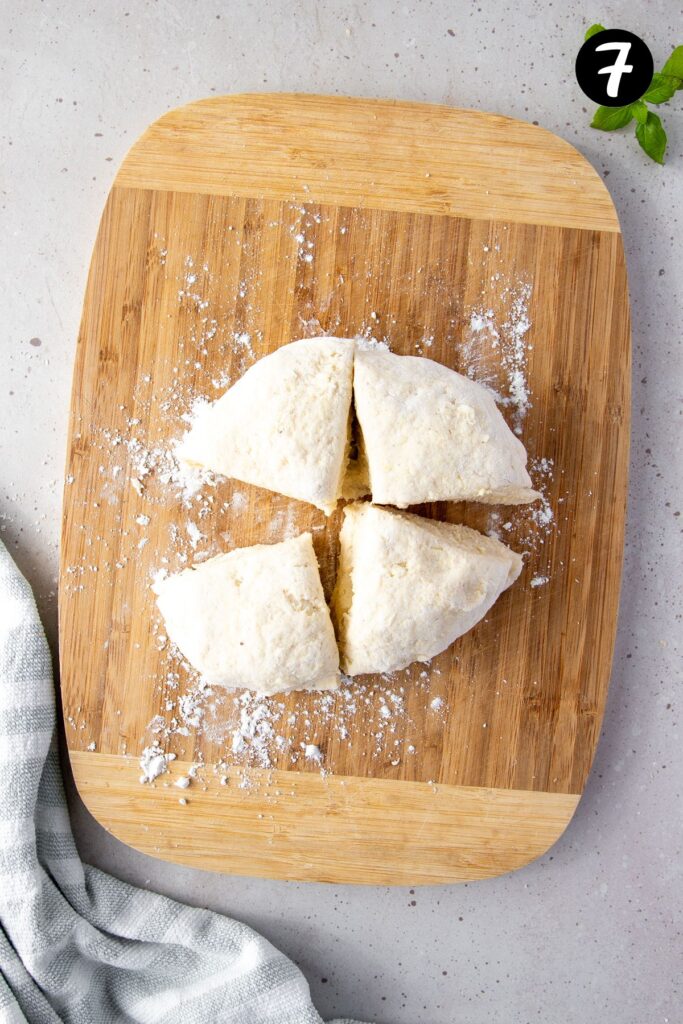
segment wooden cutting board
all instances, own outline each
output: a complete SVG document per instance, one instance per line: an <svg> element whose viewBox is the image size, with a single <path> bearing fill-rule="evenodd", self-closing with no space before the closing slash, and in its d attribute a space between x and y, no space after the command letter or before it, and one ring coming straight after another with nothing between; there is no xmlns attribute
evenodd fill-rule
<svg viewBox="0 0 683 1024"><path fill-rule="evenodd" d="M174 110L152 125L126 156L106 204L90 268L75 368L61 549L60 652L65 728L76 785L88 808L111 833L147 854L214 870L289 879L410 884L476 879L516 869L546 851L568 825L588 776L605 706L617 615L626 499L630 390L629 308L622 242L616 213L600 177L573 147L540 127L498 116L437 106L304 95L264 95L218 97ZM544 503L524 510L439 503L416 511L492 531L526 554L525 572L481 624L436 659L388 679L362 678L323 707L319 695L291 694L277 704L283 749L254 765L254 750L233 755L230 739L240 711L231 694L213 694L193 718L192 676L169 651L149 587L154 574L236 546L276 540L312 528L327 595L334 579L340 511L328 520L308 506L229 480L183 500L167 452L196 396L215 398L257 359L292 339L321 333L386 339L394 352L426 355L496 387L510 423L521 431ZM139 757L156 740L177 757L153 783L140 784ZM188 790L172 784L195 763L202 765ZM305 741L321 750L324 768L302 756Z"/></svg>

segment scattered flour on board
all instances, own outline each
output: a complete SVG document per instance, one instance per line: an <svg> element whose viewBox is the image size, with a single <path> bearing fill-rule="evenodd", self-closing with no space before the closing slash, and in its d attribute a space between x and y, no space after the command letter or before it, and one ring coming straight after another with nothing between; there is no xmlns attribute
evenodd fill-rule
<svg viewBox="0 0 683 1024"><path fill-rule="evenodd" d="M531 460L529 468L534 487L541 495L540 500L527 507L530 520L543 533L547 536L552 530L554 522L554 513L547 494L547 487L552 482L554 473L554 463L552 459L543 457Z"/></svg>
<svg viewBox="0 0 683 1024"><path fill-rule="evenodd" d="M196 549L201 540L205 539L205 535L201 533L197 525L192 521L188 521L186 529L193 550Z"/></svg>
<svg viewBox="0 0 683 1024"><path fill-rule="evenodd" d="M461 352L466 375L489 388L500 405L512 407L514 431L521 435L525 418L532 402L527 377L527 362L530 346L526 337L531 327L529 312L532 289L530 283L520 282L515 285L504 285L501 291L501 299L505 310L500 322L492 308L475 308L470 311L462 340Z"/></svg>
<svg viewBox="0 0 683 1024"><path fill-rule="evenodd" d="M540 498L531 504L509 507L503 512L493 507L488 513L485 531L489 536L508 544L515 550L521 550L527 559L542 552L546 543L558 529L548 491L554 483L554 460L542 457L530 460L529 469L533 487L540 493ZM542 573L537 573L537 578L544 577L543 582L549 582Z"/></svg>
<svg viewBox="0 0 683 1024"><path fill-rule="evenodd" d="M176 753L166 753L157 742L147 747L143 751L139 762L141 771L140 780L141 783L148 783L152 782L159 776L167 771L168 764L176 759Z"/></svg>
<svg viewBox="0 0 683 1024"><path fill-rule="evenodd" d="M181 665L194 684L184 695L176 697L179 675L177 670L169 673L162 703L167 714L172 713L170 720L163 714L154 717L147 727L153 735L167 739L190 736L189 725L197 735L205 734L212 742L229 746L231 765L271 769L285 756L291 765L316 762L328 774L320 738L333 732L338 742L351 748L358 746L373 759L388 759L392 766L399 766L403 755L414 756L419 745L419 738L409 736L414 724L406 709L405 688L428 694L432 680L424 666L416 673L409 670L382 677L379 683L367 684L343 677L339 690L307 693L305 705L289 713L284 695L269 697L246 690L231 690L209 685L182 659L182 655L171 644L166 657L177 666ZM432 704L432 710L446 712L448 703L439 696ZM152 749L157 756L161 750L158 737ZM310 750L315 747L320 755L311 756Z"/></svg>
<svg viewBox="0 0 683 1024"><path fill-rule="evenodd" d="M370 327L366 333L356 335L354 339L357 347L363 350L372 351L390 351L390 346L387 339L379 340L372 335Z"/></svg>
<svg viewBox="0 0 683 1024"><path fill-rule="evenodd" d="M251 335L247 332L241 331L243 332L235 332L233 336L234 346L242 349L247 352L253 359L255 358L251 339Z"/></svg>
<svg viewBox="0 0 683 1024"><path fill-rule="evenodd" d="M423 693L426 706L440 717L449 710L443 697L429 697L431 682L438 670L416 666L371 684L343 679L340 690L303 695L294 712L286 710L291 700L207 685L183 658L155 623L154 642L168 661L167 678L154 681L160 695L160 711L148 725L153 740L140 757L141 782L153 782L177 755L164 751L169 742L185 758L184 742L199 734L226 748L227 766L274 768L285 759L292 764L326 771L327 743L331 735L339 743L394 767L419 752L420 738L408 710L406 694ZM255 279L247 273L238 283L239 297L247 316L237 322L210 299L213 274L201 258L188 254L177 278L177 301L184 313L176 360L170 382L155 391L153 374L143 374L135 388L135 401L148 408L153 402L168 421L167 438L147 440L139 416L129 416L118 433L103 431L94 442L110 455L102 463L103 499L118 502L117 489L130 485L144 508L135 518L137 528L150 526L154 504L173 504L187 514L171 532L172 543L148 574L155 580L223 549L217 539L214 549L197 551L201 542L217 535L208 521L219 509L237 516L248 506L247 495L237 489L225 500L216 488L220 478L182 463L176 452L182 435L206 412L217 393L225 390L253 362L263 334L251 325ZM510 409L515 430L520 433L532 400L527 377L532 286L525 282L502 283L495 303L467 310L462 338L457 340L465 373L489 387L501 405ZM532 555L555 527L553 511L546 493L554 475L551 461L539 458L530 467L535 486L544 496L537 505L490 512L490 532ZM292 203L296 259L306 266L314 264L319 217ZM362 347L390 351L392 319L375 308L368 313L356 339ZM301 310L302 337L336 333L334 319L322 325L311 302ZM277 512L269 531L275 541L296 531L291 504ZM203 358L209 354L231 353L231 369L211 376ZM413 346L418 354L429 355L436 337L428 324L423 324ZM137 534L114 567L121 568L149 538ZM89 569L86 563L73 567L75 589L82 586ZM166 240L160 241L159 264L165 267L173 263ZM250 241L230 228L233 240L247 256ZM549 580L544 569L532 577L531 587L541 586ZM181 788L189 787L190 774L175 782ZM233 544L229 531L218 534L225 544Z"/></svg>
<svg viewBox="0 0 683 1024"><path fill-rule="evenodd" d="M263 768L270 767L272 763L270 754L271 744L279 748L285 744L285 739L276 733L275 727L283 713L283 708L274 704L269 699L246 690L233 700L239 714L239 722L232 732L231 747L233 755L247 755L248 760Z"/></svg>

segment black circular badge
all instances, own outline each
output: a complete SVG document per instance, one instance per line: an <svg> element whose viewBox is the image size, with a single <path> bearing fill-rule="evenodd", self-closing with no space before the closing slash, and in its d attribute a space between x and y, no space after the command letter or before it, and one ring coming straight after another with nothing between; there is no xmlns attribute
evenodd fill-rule
<svg viewBox="0 0 683 1024"><path fill-rule="evenodd" d="M630 32L619 29L605 29L590 37L582 46L577 56L575 68L577 80L582 90L592 101L605 106L625 106L640 98L648 88L653 77L654 65L652 54L642 39Z"/></svg>

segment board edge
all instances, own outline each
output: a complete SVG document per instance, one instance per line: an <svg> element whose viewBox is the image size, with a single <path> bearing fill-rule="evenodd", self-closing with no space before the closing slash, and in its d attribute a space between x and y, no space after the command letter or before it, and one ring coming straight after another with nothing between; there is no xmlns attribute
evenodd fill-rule
<svg viewBox="0 0 683 1024"><path fill-rule="evenodd" d="M336 95L313 92L260 92L225 93L219 96L204 97L170 109L153 121L128 149L111 186L158 189L149 183L140 180L133 166L136 152L148 144L157 132L165 129L181 116L191 115L195 112L248 102L258 103L271 102L314 104L329 103L411 110L455 116L479 117L516 131L528 132L530 137L544 139L543 149L554 148L579 167L596 188L596 194L607 206L607 211L598 225L585 225L584 229L621 233L618 215L610 193L602 178L590 161L578 148L558 134L540 125L509 115L440 103L429 103L391 98ZM487 217L477 213L469 214L462 208L452 210L415 207L414 212L433 213L464 218L505 220L498 211ZM534 223L581 228L574 220L558 218L546 221L516 210L516 215L507 218L512 222ZM307 186L291 192L291 201L325 203L325 197ZM215 189L216 194L254 195L254 188L241 189L234 185L229 189ZM370 200L356 205L367 208L400 209L390 204L375 205ZM176 183L173 190L198 192L215 190L198 187L183 187ZM283 198L273 193L258 194L260 198ZM353 205L348 202L336 205ZM583 195L584 189L576 190Z"/></svg>
<svg viewBox="0 0 683 1024"><path fill-rule="evenodd" d="M296 804L296 830L288 835L285 816L274 814L279 805L252 791L237 795L234 784L222 789L217 781L205 790L197 786L181 791L173 787L173 778L187 771L191 763L174 762L164 789L139 783L135 758L69 749L69 761L77 793L90 814L109 834L136 851L159 859L217 873L279 880L362 885L403 886L454 884L491 878L517 871L545 854L562 837L579 804L580 794L496 789L333 776L322 778L318 773L251 770L271 779L271 785L296 786L307 805ZM339 812L339 793L373 794L362 809L376 823L380 810L396 812L391 825L409 829L416 823L406 816L402 795L392 808L388 794L398 797L403 785L433 800L435 823L432 843L397 841L395 856L379 863L377 832L363 831L357 819ZM217 799L233 799L230 809L237 827L217 829L213 812L204 823L178 802L179 796L215 811ZM239 833L244 849L207 855L204 839L226 845ZM442 830L444 813L451 815L451 845L436 840L436 829ZM179 824L191 830L198 850L178 844ZM106 779L98 791L97 759L106 763ZM457 845L457 829L472 828L479 838L474 844L469 830ZM307 858L307 843L315 833L317 839L314 856ZM146 818L138 811L159 804L156 813ZM421 821L419 836L429 833L429 822ZM368 854L365 862L348 850ZM271 840L274 834L283 837L279 846ZM536 840L530 837L533 828L539 829ZM118 799L123 814L115 814ZM320 830L321 815L327 826ZM519 811L511 810L519 801Z"/></svg>

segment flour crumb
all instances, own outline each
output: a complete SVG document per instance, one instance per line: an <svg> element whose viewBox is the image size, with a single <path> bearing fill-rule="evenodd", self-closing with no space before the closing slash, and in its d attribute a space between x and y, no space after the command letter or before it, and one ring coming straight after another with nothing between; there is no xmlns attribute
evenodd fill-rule
<svg viewBox="0 0 683 1024"><path fill-rule="evenodd" d="M554 514L551 506L545 494L541 492L540 504L531 511L531 520L539 527L546 530L550 527L554 520Z"/></svg>
<svg viewBox="0 0 683 1024"><path fill-rule="evenodd" d="M168 576L168 571L163 567L151 573L152 582L151 587L154 591Z"/></svg>
<svg viewBox="0 0 683 1024"><path fill-rule="evenodd" d="M271 767L270 745L275 737L274 724L282 712L281 708L268 698L245 690L235 701L239 711L239 725L232 731L231 746L234 755L243 756L264 768Z"/></svg>
<svg viewBox="0 0 683 1024"><path fill-rule="evenodd" d="M357 335L354 339L357 348L367 351L390 351L390 346L386 340L379 340L373 337L368 329L368 333Z"/></svg>
<svg viewBox="0 0 683 1024"><path fill-rule="evenodd" d="M139 780L142 783L149 783L153 781L168 770L168 763L175 759L176 755L172 753L165 753L158 743L158 741L143 750L139 763L140 767L142 773Z"/></svg>
<svg viewBox="0 0 683 1024"><path fill-rule="evenodd" d="M323 756L321 750L316 744L309 743L304 746L304 753L305 759L320 764L323 760Z"/></svg>
<svg viewBox="0 0 683 1024"><path fill-rule="evenodd" d="M189 521L186 528L186 531L189 537L192 548L196 549L201 540L205 539L205 535L201 533L195 522Z"/></svg>
<svg viewBox="0 0 683 1024"><path fill-rule="evenodd" d="M213 692L205 681L200 681L198 685L181 696L178 700L178 711L186 726L189 726L196 729L201 727L205 712L204 705L207 697L211 696Z"/></svg>
<svg viewBox="0 0 683 1024"><path fill-rule="evenodd" d="M501 516L499 512L495 511L490 511L488 515L488 524L486 532L488 536L496 540L500 541L501 537L499 528Z"/></svg>
<svg viewBox="0 0 683 1024"><path fill-rule="evenodd" d="M233 333L233 351L237 352L237 351L241 350L248 353L251 358L255 358L253 349L251 336L248 332L243 331Z"/></svg>

